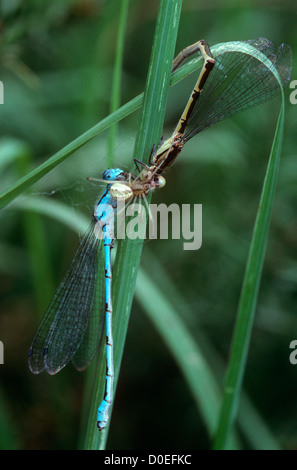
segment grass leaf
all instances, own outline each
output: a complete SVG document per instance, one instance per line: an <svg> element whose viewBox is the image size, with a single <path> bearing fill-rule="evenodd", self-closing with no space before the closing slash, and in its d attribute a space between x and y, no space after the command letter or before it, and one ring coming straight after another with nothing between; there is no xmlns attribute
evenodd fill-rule
<svg viewBox="0 0 297 470"><path fill-rule="evenodd" d="M246 364L258 294L268 236L273 200L275 192L281 152L283 134L284 118L284 96L282 91L282 103L274 138L267 170L264 182L257 216L255 224L251 243L243 282L236 323L233 336L230 358L226 374L223 400L214 445L215 449L227 449L229 437L235 418L237 412L243 376Z"/></svg>
<svg viewBox="0 0 297 470"><path fill-rule="evenodd" d="M172 0L172 2L161 1L157 23L151 59L144 96L141 120L135 147L135 155L148 157L154 143L158 143L160 138L163 124L167 96L170 79L171 65L174 53L174 47L177 35L179 14L181 9L181 0ZM113 312L114 326L113 330L114 348L115 380L114 391L115 391L128 325L130 311L134 293L137 274L143 244L129 240L123 240L118 246L115 266L113 272L113 290L116 294L113 299ZM103 396L105 377L105 371L102 366L103 362L101 359L98 367L96 381L85 444L86 449L101 449L105 447L109 425L99 433L96 427L96 418L97 408ZM155 113L157 108L160 113Z"/></svg>

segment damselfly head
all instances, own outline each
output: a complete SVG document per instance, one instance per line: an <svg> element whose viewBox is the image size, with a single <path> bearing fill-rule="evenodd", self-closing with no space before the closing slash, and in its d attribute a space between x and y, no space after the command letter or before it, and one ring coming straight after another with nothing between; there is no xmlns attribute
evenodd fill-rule
<svg viewBox="0 0 297 470"><path fill-rule="evenodd" d="M109 169L104 171L102 175L103 180L107 180L111 181L118 180L122 180L126 179L126 175L124 171L118 168L114 169Z"/></svg>

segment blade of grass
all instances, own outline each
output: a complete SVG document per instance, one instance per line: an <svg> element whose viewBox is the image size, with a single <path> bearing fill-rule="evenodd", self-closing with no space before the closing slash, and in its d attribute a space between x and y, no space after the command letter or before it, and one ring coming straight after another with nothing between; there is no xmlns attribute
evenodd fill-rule
<svg viewBox="0 0 297 470"><path fill-rule="evenodd" d="M120 3L120 16L118 32L117 39L117 43L115 61L112 86L111 99L110 111L111 113L115 111L119 108L120 104L120 96L121 84L124 41L128 10L129 4L129 0L122 0ZM108 141L107 164L108 169L114 167L114 155L115 141L118 127L116 122L110 128Z"/></svg>
<svg viewBox="0 0 297 470"><path fill-rule="evenodd" d="M114 112L120 107L122 69L125 33L128 14L129 0L124 0L120 2L116 0L115 4L120 8L119 21L115 58L111 96L110 113ZM80 430L79 447L83 446L85 435L85 431L87 426L90 408L96 375L100 369L100 375L104 373L104 361L100 364L98 361L99 357L103 357L105 345L101 345L101 349L96 359L96 363L92 364L88 371L85 385L81 424ZM114 165L115 152L114 152L118 129L117 122L109 128L107 158L107 164L108 168L112 168Z"/></svg>
<svg viewBox="0 0 297 470"><path fill-rule="evenodd" d="M160 5L147 81L145 90L140 127L137 136L135 148L135 155L148 157L153 144L158 142L161 135L170 78L170 71L173 58L182 0L174 0L170 2L163 0ZM119 244L113 276L113 290L116 294L113 299L114 325L113 331L114 341L115 389L119 372L119 368L123 351L131 306L134 294L137 272L143 244L126 240ZM101 449L105 447L109 426L99 433L96 427L96 416L97 408L103 394L105 378L102 369L98 371L85 441L85 448L92 449Z"/></svg>
<svg viewBox="0 0 297 470"><path fill-rule="evenodd" d="M223 400L214 443L214 449L224 449L228 448L229 435L233 425L237 411L242 381L246 363L256 305L264 259L270 223L273 199L276 188L277 177L279 166L282 142L284 121L284 96L282 91L282 103L269 160L262 191L259 208L255 223L241 294L231 349L231 354L226 374Z"/></svg>

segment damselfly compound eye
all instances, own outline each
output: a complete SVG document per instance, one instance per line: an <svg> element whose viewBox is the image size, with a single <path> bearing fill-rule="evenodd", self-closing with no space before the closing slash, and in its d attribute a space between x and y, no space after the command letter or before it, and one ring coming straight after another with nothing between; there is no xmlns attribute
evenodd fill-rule
<svg viewBox="0 0 297 470"><path fill-rule="evenodd" d="M156 179L157 186L158 188L162 188L166 185L166 181L164 177L160 176L159 175Z"/></svg>
<svg viewBox="0 0 297 470"><path fill-rule="evenodd" d="M102 175L102 178L105 180L115 180L124 179L124 173L121 169L115 168L117 169L109 169L104 171Z"/></svg>

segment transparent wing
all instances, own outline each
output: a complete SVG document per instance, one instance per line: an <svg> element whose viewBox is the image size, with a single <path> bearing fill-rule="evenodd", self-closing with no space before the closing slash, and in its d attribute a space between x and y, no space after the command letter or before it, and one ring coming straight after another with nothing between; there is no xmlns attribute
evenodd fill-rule
<svg viewBox="0 0 297 470"><path fill-rule="evenodd" d="M97 260L98 264L97 269L97 279L94 298L93 309L89 319L88 327L85 333L82 341L77 351L72 359L72 363L77 370L82 370L86 368L94 357L102 338L105 315L105 282L104 269L105 271L104 260L103 243L101 243L98 248L98 256Z"/></svg>
<svg viewBox="0 0 297 470"><path fill-rule="evenodd" d="M290 46L283 44L277 49L274 43L264 38L247 41L242 43L236 42L223 44L214 50L215 65L206 82L190 119L185 135L187 141L196 134L218 122L252 107L256 106L276 96L284 85L290 80L292 65L292 54Z"/></svg>
<svg viewBox="0 0 297 470"><path fill-rule="evenodd" d="M80 243L69 269L63 281L58 288L43 318L31 345L28 360L30 370L36 374L44 370L53 375L66 365L76 354L88 329L90 322L90 317L93 311L95 295L96 295L97 275L98 246L100 242L94 235L95 222L93 221ZM79 362L81 368L82 356ZM97 316L102 314L102 309Z"/></svg>

